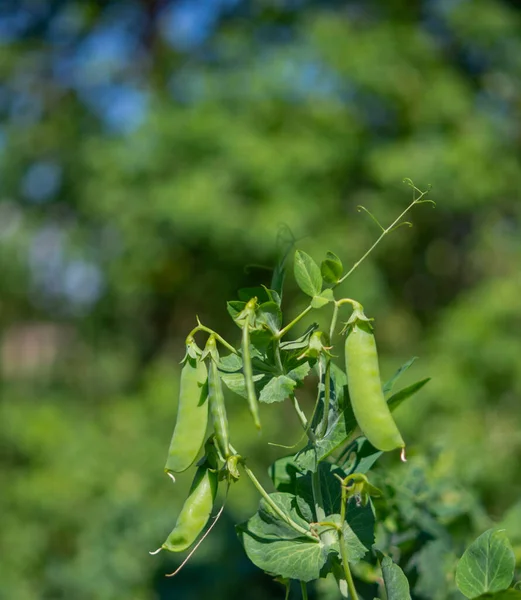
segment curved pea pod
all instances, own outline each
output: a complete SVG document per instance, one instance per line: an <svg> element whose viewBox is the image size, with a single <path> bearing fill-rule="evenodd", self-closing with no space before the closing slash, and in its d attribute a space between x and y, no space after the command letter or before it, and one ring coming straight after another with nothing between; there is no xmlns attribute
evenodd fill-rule
<svg viewBox="0 0 521 600"><path fill-rule="evenodd" d="M189 548L197 539L208 523L216 496L218 484L218 472L207 458L204 463L198 468L187 498L178 517L174 528L160 548L173 552L180 552Z"/></svg>
<svg viewBox="0 0 521 600"><path fill-rule="evenodd" d="M176 422L165 466L165 472L181 472L189 468L195 461L203 444L208 422L208 388L207 381L208 377L206 364L202 361L187 355L181 372L179 401Z"/></svg>
<svg viewBox="0 0 521 600"><path fill-rule="evenodd" d="M347 325L347 334L345 344L345 355L347 378L350 399L355 417L360 428L371 444L381 451L389 451L399 448L403 448L405 444L388 407L383 394L380 376L376 344L371 326L367 318L360 309L356 309Z"/></svg>

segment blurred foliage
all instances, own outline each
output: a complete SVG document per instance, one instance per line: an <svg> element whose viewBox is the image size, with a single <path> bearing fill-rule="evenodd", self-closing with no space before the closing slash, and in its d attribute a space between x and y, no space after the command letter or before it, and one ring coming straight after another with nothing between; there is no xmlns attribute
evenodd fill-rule
<svg viewBox="0 0 521 600"><path fill-rule="evenodd" d="M384 377L413 354L421 356L410 377L433 376L425 393L397 415L413 455L443 454L445 466L496 522L504 518L519 549L519 505L511 509L521 493L521 321L520 236L521 142L521 14L518 4L504 0L343 1L325 0L168 0L116 1L18 0L0 6L0 267L1 398L0 407L0 556L0 599L54 599L249 598L282 597L282 590L247 562L231 526L253 512L258 499L246 480L238 483L228 501L227 514L184 572L172 581L162 577L177 564L176 558L147 556L171 528L190 482L181 476L174 489L162 472L176 408L176 389L184 338L198 317L233 341L238 334L224 307L239 287L269 281L279 224L288 224L302 248L319 260L330 249L348 265L357 260L379 233L372 221L355 210L362 203L386 225L407 205L410 190L399 183L407 175L423 190L430 183L439 208L419 207L412 215L414 228L398 230L342 287L374 316ZM282 452L265 442L294 443L301 435L290 407L263 407L264 438L253 436L245 405L230 397L233 443L267 482L266 466ZM297 312L306 301L291 287L283 300ZM469 542L481 530L471 519L460 535ZM426 546L417 560L428 565L439 550ZM424 573L416 598L431 584Z"/></svg>

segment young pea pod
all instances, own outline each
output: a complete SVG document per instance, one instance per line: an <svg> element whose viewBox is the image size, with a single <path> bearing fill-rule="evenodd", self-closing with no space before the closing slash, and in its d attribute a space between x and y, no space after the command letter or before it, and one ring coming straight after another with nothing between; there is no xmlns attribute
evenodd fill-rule
<svg viewBox="0 0 521 600"><path fill-rule="evenodd" d="M252 415L256 428L260 430L261 428L257 398L253 378L253 372L250 351L250 335L249 330L250 324L255 308L256 298L252 298L247 304L244 311L246 315L242 328L242 347L243 369L250 411Z"/></svg>
<svg viewBox="0 0 521 600"><path fill-rule="evenodd" d="M389 451L406 446L392 416L383 394L380 378L377 351L373 332L369 321L362 311L362 307L358 304L347 324L347 332L345 344L345 357L349 394L354 414L360 428L371 444L381 451Z"/></svg>
<svg viewBox="0 0 521 600"><path fill-rule="evenodd" d="M218 371L217 362L219 358L216 346L216 340L212 334L207 342L203 357L209 356L208 381L209 408L212 419L217 447L224 461L229 458L231 454L229 443L228 422L224 400L224 396L221 379Z"/></svg>
<svg viewBox="0 0 521 600"><path fill-rule="evenodd" d="M173 552L181 552L193 545L205 527L210 517L216 495L218 484L218 475L216 457L210 452L198 468L187 498L177 519L175 527L161 547L166 550Z"/></svg>
<svg viewBox="0 0 521 600"><path fill-rule="evenodd" d="M168 473L175 473L184 471L194 463L203 444L208 422L208 401L207 369L204 361L200 360L195 353L191 351L190 345L194 341L187 340L187 353L181 373L179 401L176 422L164 470Z"/></svg>

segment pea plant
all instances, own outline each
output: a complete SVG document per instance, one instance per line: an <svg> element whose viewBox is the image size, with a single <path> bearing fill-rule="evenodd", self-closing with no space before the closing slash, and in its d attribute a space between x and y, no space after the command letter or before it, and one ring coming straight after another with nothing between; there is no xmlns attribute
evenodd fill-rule
<svg viewBox="0 0 521 600"><path fill-rule="evenodd" d="M179 571L213 528L225 505L212 518L218 485L225 486L226 496L241 475L247 476L260 495L258 512L235 528L249 560L286 586L286 599L299 583L301 598L308 598L307 583L327 578L334 583L336 597L371 600L376 597L389 600L411 600L410 583L399 563L416 551L414 583L427 599L494 598L501 600L521 598L521 592L510 588L514 574L514 554L504 532L491 528L476 540L463 555L451 580L443 574L431 581L438 555L450 556L450 534L432 518L441 503L422 488L423 474L407 472L405 443L391 413L423 388L429 377L394 392L398 379L415 362L411 358L382 386L372 321L356 299L338 296L339 287L387 235L405 223L403 219L414 206L433 202L408 179L413 192L413 201L387 228L381 227L380 237L346 273L338 256L328 251L320 266L307 254L297 249L294 255L294 277L300 289L310 298L309 305L285 326L281 307L287 259L292 248L287 248L274 271L270 287L240 289L237 300L228 302L228 313L242 332L238 348L201 322L188 334L182 367L177 418L164 471L175 481L175 475L197 465L192 485L173 529L157 551L189 552ZM303 429L303 446L295 453L279 458L269 469L274 491L267 491L230 439L224 393L225 388L246 399L255 429L262 428L257 403L276 404L289 400ZM332 307L329 329L321 332L313 322L301 336L291 340L289 333L307 314ZM316 401L312 414L305 415L295 391L312 374L317 378ZM368 473L385 451L401 456L393 468L395 480ZM421 547L416 542L418 529L431 531L428 543ZM401 521L408 534L398 539L396 524ZM344 327L338 327L340 313L348 308ZM422 551L429 568L422 572ZM342 357L342 368L333 358ZM199 346L195 336L206 341ZM470 503L463 509L472 512ZM203 447L203 457L196 463Z"/></svg>

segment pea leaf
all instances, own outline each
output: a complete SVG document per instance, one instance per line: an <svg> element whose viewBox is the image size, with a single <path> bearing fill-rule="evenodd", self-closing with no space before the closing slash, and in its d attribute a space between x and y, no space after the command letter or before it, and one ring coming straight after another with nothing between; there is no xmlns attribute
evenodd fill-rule
<svg viewBox="0 0 521 600"><path fill-rule="evenodd" d="M392 411L399 407L404 401L411 397L415 394L421 389L429 382L431 378L426 378L406 387L392 395L387 401L389 407Z"/></svg>
<svg viewBox="0 0 521 600"><path fill-rule="evenodd" d="M318 330L318 324L313 322L300 337L294 340L285 341L280 344L281 351L286 352L293 351L295 350L300 351L308 347L310 338L314 331Z"/></svg>
<svg viewBox="0 0 521 600"><path fill-rule="evenodd" d="M246 388L244 376L242 372L224 372L220 370L221 379L229 390L244 398L248 399L248 394ZM264 382L263 380L267 377L263 374L254 374L253 379L256 385L257 392ZM260 386L258 382L262 382Z"/></svg>
<svg viewBox="0 0 521 600"><path fill-rule="evenodd" d="M515 558L513 550L504 530L498 530L490 529L477 538L466 550L459 562L456 571L456 583L461 592L468 598L478 598L481 594L499 592L507 589L512 582L515 566Z"/></svg>
<svg viewBox="0 0 521 600"><path fill-rule="evenodd" d="M370 502L366 506L358 505L354 499L347 503L346 520L343 527L343 533L348 549L349 561L352 563L358 563L368 553L375 541L374 531L375 527L375 518Z"/></svg>
<svg viewBox="0 0 521 600"><path fill-rule="evenodd" d="M285 375L279 375L271 378L262 390L259 397L259 401L269 404L283 401L291 395L296 385L296 381Z"/></svg>
<svg viewBox="0 0 521 600"><path fill-rule="evenodd" d="M384 384L383 388L384 396L391 392L393 387L396 382L412 365L416 361L418 357L412 357L398 369L388 381Z"/></svg>
<svg viewBox="0 0 521 600"><path fill-rule="evenodd" d="M320 294L322 287L322 279L319 267L311 257L303 251L297 250L295 254L294 265L294 274L297 284L304 293L312 297Z"/></svg>
<svg viewBox="0 0 521 600"><path fill-rule="evenodd" d="M434 600L444 600L455 598L454 593L462 599L464 598L459 593L453 591L454 586L452 581L456 559L450 539L436 539L426 543L416 555L415 562L418 573L418 578L413 591L420 596Z"/></svg>
<svg viewBox="0 0 521 600"><path fill-rule="evenodd" d="M281 402L290 396L296 386L300 384L308 373L310 369L310 364L306 361L293 369L286 374L272 377L263 388L259 397L260 402L268 403Z"/></svg>
<svg viewBox="0 0 521 600"><path fill-rule="evenodd" d="M227 301L227 311L230 315L234 321L235 321L240 314L244 309L246 305L246 302L240 301Z"/></svg>
<svg viewBox="0 0 521 600"><path fill-rule="evenodd" d="M272 301L261 303L256 312L256 323L263 325L272 333L275 334L279 331L282 321L282 312L278 304Z"/></svg>
<svg viewBox="0 0 521 600"><path fill-rule="evenodd" d="M335 474L344 479L347 474L338 465L327 462L319 464L319 476L323 499L323 508L326 514L335 514L340 512L341 492L340 483ZM314 501L312 483L312 475L310 471L305 472L299 471L297 466L294 472L295 476L295 484L297 492L297 496L310 506L314 506ZM303 515L305 509L302 507Z"/></svg>
<svg viewBox="0 0 521 600"><path fill-rule="evenodd" d="M273 575L308 582L319 578L321 569L327 560L327 550L319 540L315 541L300 534L282 520L261 500L259 511L245 523L240 524L236 528L240 540L243 545L248 556L253 563L264 571ZM277 492L269 495L271 499L287 514L297 523L307 528L308 524L301 516L296 508L295 495Z"/></svg>
<svg viewBox="0 0 521 600"><path fill-rule="evenodd" d="M401 568L393 562L390 557L384 557L381 563L382 571L388 600L411 600L409 584L407 579Z"/></svg>
<svg viewBox="0 0 521 600"><path fill-rule="evenodd" d="M335 254L331 252L327 252L326 259L322 261L321 266L321 275L325 282L333 284L337 283L341 277L343 272L343 266L341 260Z"/></svg>
<svg viewBox="0 0 521 600"><path fill-rule="evenodd" d="M521 591L513 589L508 589L508 590L493 594L485 594L478 597L477 600L488 600L486 599L495 600L521 600Z"/></svg>
<svg viewBox="0 0 521 600"><path fill-rule="evenodd" d="M311 306L316 309L318 309L324 306L330 302L334 301L334 297L333 292L330 288L325 288L320 294L314 295L311 301Z"/></svg>
<svg viewBox="0 0 521 600"><path fill-rule="evenodd" d="M282 492L286 492L296 494L297 492L296 484L297 480L297 474L301 473L294 461L294 455L290 455L276 460L269 468L269 475L277 491Z"/></svg>
<svg viewBox="0 0 521 600"><path fill-rule="evenodd" d="M363 436L358 438L346 449L345 454L346 457L344 462L338 461L347 474L356 473L360 473L364 474L368 472L384 452L378 450Z"/></svg>

